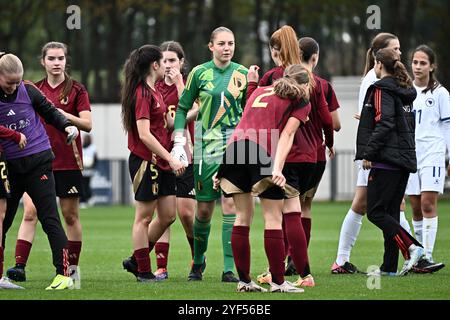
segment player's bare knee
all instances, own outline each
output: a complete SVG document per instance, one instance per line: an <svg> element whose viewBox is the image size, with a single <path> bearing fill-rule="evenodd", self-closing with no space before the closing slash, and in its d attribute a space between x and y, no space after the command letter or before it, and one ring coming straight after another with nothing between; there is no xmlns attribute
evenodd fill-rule
<svg viewBox="0 0 450 320"><path fill-rule="evenodd" d="M178 210L178 215L180 219L180 220L185 221L193 221L194 213L193 211L189 210L180 210L179 212Z"/></svg>
<svg viewBox="0 0 450 320"><path fill-rule="evenodd" d="M148 227L148 226L152 220L152 216L148 215L136 215L135 220L135 224L142 225L146 227Z"/></svg>
<svg viewBox="0 0 450 320"><path fill-rule="evenodd" d="M197 215L198 219L202 221L209 220L211 217L212 213L211 211L205 208L199 208L197 211Z"/></svg>
<svg viewBox="0 0 450 320"><path fill-rule="evenodd" d="M424 215L430 215L434 213L435 211L435 206L433 202L427 201L422 201L421 208Z"/></svg>
<svg viewBox="0 0 450 320"><path fill-rule="evenodd" d="M64 217L66 225L70 226L74 226L79 220L78 215L74 214L70 214L65 216Z"/></svg>
<svg viewBox="0 0 450 320"><path fill-rule="evenodd" d="M30 212L25 211L24 213L23 220L25 223L30 224L36 225L38 221L38 219L36 213L33 211L28 211Z"/></svg>

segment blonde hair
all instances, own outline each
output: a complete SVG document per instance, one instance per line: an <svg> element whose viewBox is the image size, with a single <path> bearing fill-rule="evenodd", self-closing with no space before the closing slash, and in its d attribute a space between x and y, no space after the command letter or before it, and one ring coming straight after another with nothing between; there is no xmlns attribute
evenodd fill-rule
<svg viewBox="0 0 450 320"><path fill-rule="evenodd" d="M13 54L6 54L2 52L1 54L0 52L0 73L5 74L18 74L23 75L23 66L21 61L18 57Z"/></svg>
<svg viewBox="0 0 450 320"><path fill-rule="evenodd" d="M302 98L309 99L309 90L304 90L306 89L300 86L303 84L308 84L310 89L312 88L313 82L313 76L310 70L301 64L296 64L288 66L285 70L283 78L278 79L274 84L274 91L276 95L284 99L289 99L293 100Z"/></svg>
<svg viewBox="0 0 450 320"><path fill-rule="evenodd" d="M213 30L210 36L210 43L213 44L216 37L218 33L222 32L226 32L231 33L234 37L234 33L228 28L223 26L220 26Z"/></svg>

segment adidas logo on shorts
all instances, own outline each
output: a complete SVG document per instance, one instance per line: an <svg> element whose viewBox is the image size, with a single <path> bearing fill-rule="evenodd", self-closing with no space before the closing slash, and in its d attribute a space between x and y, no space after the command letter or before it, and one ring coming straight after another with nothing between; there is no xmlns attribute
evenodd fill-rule
<svg viewBox="0 0 450 320"><path fill-rule="evenodd" d="M68 192L68 194L77 194L79 193L76 187L74 185Z"/></svg>

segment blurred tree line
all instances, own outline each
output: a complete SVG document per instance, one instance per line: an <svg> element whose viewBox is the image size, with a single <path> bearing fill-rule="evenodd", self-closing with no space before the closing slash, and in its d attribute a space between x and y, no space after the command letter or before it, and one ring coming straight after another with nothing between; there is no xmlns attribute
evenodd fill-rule
<svg viewBox="0 0 450 320"><path fill-rule="evenodd" d="M448 48L450 41L450 2L446 0L383 0L379 1L369 0L352 1L348 0L128 0L67 1L20 0L0 0L0 50L15 53L23 60L26 71L25 78L36 81L44 75L39 62L40 49L47 41L61 41L69 45L70 65L73 76L87 86L92 101L106 103L119 101L121 71L126 58L132 50L144 44L158 44L167 40L178 40L184 47L190 68L211 58L207 46L211 31L220 25L227 26L234 31L236 39L236 50L234 60L245 65L259 64L264 72L273 66L268 51L268 41L272 32L284 24L289 24L296 30L299 37L306 36L314 37L321 45L321 57L318 72L326 78L337 75L361 75L364 67L365 55L371 40L379 31L386 31L398 35L401 43L404 61L409 67L412 49L423 42L436 49L439 64L438 77L445 86L450 87L450 54ZM366 11L370 5L378 5L381 10L381 30L369 30L365 24L370 15ZM81 28L77 30L68 30L66 23L70 15L66 11L69 5L78 5L81 10Z"/></svg>

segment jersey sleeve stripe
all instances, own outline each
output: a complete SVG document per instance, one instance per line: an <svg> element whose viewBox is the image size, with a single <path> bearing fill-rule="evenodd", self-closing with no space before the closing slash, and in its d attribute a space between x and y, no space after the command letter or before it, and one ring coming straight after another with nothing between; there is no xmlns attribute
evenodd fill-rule
<svg viewBox="0 0 450 320"><path fill-rule="evenodd" d="M381 90L377 88L375 90L375 97L374 102L376 114L375 119L376 122L380 121L382 112L381 111Z"/></svg>
<svg viewBox="0 0 450 320"><path fill-rule="evenodd" d="M188 76L188 78L185 85L186 90L189 90L192 82L192 80L195 75L195 74L199 69L204 68L202 65L198 65L198 66L191 70L191 71Z"/></svg>

